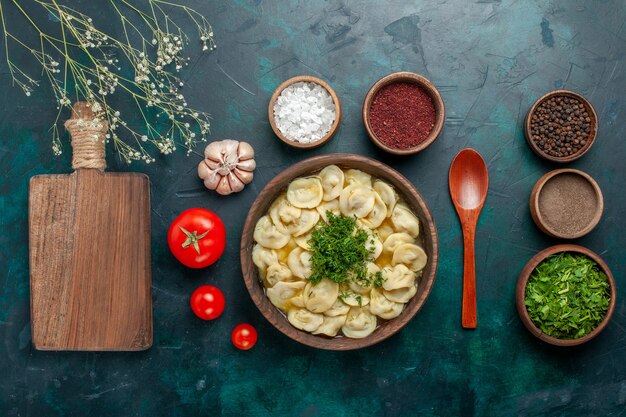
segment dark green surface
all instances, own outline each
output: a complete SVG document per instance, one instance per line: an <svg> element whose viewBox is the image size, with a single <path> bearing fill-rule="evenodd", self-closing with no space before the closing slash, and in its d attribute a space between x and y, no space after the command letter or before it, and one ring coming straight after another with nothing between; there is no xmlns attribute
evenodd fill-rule
<svg viewBox="0 0 626 417"><path fill-rule="evenodd" d="M215 29L219 49L199 60L187 80L189 103L214 114L213 137L245 139L256 147L258 166L253 183L238 195L223 198L203 189L194 172L200 156L177 154L150 166L134 165L129 169L147 172L152 183L154 347L141 353L59 353L34 351L30 341L27 212L28 179L34 174L69 172L69 155L53 159L46 130L54 116L54 104L45 89L28 98L9 86L6 64L0 60L2 88L0 122L0 247L0 416L181 416L186 415L401 416L617 416L626 414L626 309L623 301L626 237L624 231L624 114L626 31L625 1L526 1L502 0L432 2L212 1L189 2L208 17ZM354 152L379 159L398 169L416 184L430 205L439 230L441 261L433 292L420 313L398 335L374 347L354 352L333 353L311 349L287 339L262 318L247 294L240 273L238 245L245 214L259 190L282 169L306 157L331 152ZM606 210L599 227L578 242L601 254L614 271L619 293L614 318L603 334L586 346L565 350L552 348L533 338L522 325L515 310L514 290L518 273L535 252L555 242L538 232L529 215L527 198L536 179L554 167L533 155L523 140L522 121L531 103L548 90L564 87L581 92L593 102L601 119L598 142L584 158L570 165L592 174L604 191ZM381 153L367 139L360 116L361 104L369 86L384 74L406 69L427 75L441 90L448 110L444 133L431 148L414 157L396 158ZM267 103L272 90L287 77L309 73L328 80L342 100L344 115L338 135L323 148L305 152L290 149L273 136L267 120ZM454 155L468 145L482 152L490 170L490 190L477 234L478 330L465 332L460 326L462 255L460 229L447 192L447 170ZM219 263L201 272L184 269L170 254L165 243L167 226L180 211L193 206L207 207L222 216L229 234L226 253ZM223 316L215 322L200 322L188 309L188 298L195 287L209 282L222 288L229 304ZM243 353L231 347L230 330L241 321L256 325L261 339L253 350ZM109 170L129 170L110 155ZM107 22L108 2L102 2L100 21Z"/></svg>

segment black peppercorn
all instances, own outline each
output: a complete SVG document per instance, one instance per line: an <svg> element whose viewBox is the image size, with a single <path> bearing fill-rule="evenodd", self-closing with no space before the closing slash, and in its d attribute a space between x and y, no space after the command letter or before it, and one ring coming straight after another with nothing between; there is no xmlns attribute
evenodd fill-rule
<svg viewBox="0 0 626 417"><path fill-rule="evenodd" d="M564 96L559 96L545 100L536 107L530 118L530 131L533 142L546 154L556 157L564 157L572 155L578 152L587 144L591 129L590 125L591 119L585 105L577 99Z"/></svg>

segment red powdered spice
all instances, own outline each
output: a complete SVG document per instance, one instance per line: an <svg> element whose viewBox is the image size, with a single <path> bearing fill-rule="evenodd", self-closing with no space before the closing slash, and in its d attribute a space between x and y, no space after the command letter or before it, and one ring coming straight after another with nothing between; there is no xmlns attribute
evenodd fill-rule
<svg viewBox="0 0 626 417"><path fill-rule="evenodd" d="M376 95L371 103L369 120L372 129L380 141L387 146L398 149L408 149L416 147L428 137L435 124L435 109L432 98L422 88L415 84L403 82L398 82L383 87Z"/></svg>

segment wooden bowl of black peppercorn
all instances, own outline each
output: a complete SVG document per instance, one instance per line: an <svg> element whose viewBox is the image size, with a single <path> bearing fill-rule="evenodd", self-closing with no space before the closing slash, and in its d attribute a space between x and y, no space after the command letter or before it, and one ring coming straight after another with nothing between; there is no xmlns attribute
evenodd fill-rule
<svg viewBox="0 0 626 417"><path fill-rule="evenodd" d="M537 100L530 109L525 120L525 136L527 142L535 154L545 159L555 162L565 163L573 161L579 158L589 150L595 141L598 130L598 119L596 111L590 102L583 96L575 92L567 90L556 90L546 94Z"/></svg>

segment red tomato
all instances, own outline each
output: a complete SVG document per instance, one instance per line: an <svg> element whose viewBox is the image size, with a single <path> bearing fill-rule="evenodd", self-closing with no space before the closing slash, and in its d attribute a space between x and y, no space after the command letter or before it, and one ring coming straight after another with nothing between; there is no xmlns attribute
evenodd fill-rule
<svg viewBox="0 0 626 417"><path fill-rule="evenodd" d="M222 292L217 287L206 285L196 289L192 295L190 300L190 304L193 311L198 317L204 320L213 320L219 317L223 312L225 305L225 299Z"/></svg>
<svg viewBox="0 0 626 417"><path fill-rule="evenodd" d="M191 208L180 214L171 224L168 234L168 244L173 255L183 264L191 268L204 268L216 262L224 252L226 241L226 230L221 220L214 212L201 208Z"/></svg>
<svg viewBox="0 0 626 417"><path fill-rule="evenodd" d="M240 324L233 330L232 335L232 341L235 346L236 347L241 350L249 350L254 346L257 341L258 335L256 329L252 325L244 323L245 324Z"/></svg>

